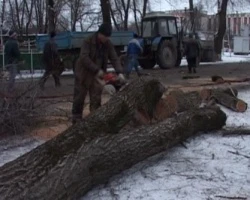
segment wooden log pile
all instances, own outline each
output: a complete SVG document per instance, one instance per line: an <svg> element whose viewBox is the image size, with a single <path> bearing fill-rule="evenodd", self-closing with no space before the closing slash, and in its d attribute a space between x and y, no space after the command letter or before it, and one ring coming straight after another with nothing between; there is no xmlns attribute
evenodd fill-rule
<svg viewBox="0 0 250 200"><path fill-rule="evenodd" d="M85 120L71 127L56 137L17 159L0 167L0 198L7 200L17 200L22 199L29 200L34 199L38 200L42 199L51 200L77 199L95 186L101 183L105 183L110 177L155 154L165 150L200 132L219 130L225 125L226 119L225 113L217 106L208 106L200 109L200 104L204 101L203 96L198 92L185 93L181 91L174 91L161 98L164 91L163 85L157 80L145 77L131 83L115 95L104 105L84 119ZM140 118L144 118L143 125L139 127L127 131L123 129L128 123L135 120L140 121ZM213 91L208 91L202 94L208 94L205 99L208 101L215 96Z"/></svg>

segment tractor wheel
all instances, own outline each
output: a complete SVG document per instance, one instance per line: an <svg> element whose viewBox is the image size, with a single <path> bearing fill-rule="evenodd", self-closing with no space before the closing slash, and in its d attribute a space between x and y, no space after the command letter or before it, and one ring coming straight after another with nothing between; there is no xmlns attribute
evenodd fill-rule
<svg viewBox="0 0 250 200"><path fill-rule="evenodd" d="M160 68L165 69L171 68L175 67L177 59L177 50L173 43L171 41L165 40L160 45L158 49L157 56L157 60Z"/></svg>
<svg viewBox="0 0 250 200"><path fill-rule="evenodd" d="M182 54L181 51L178 51L177 56L177 60L175 66L178 67L180 66L182 58Z"/></svg>
<svg viewBox="0 0 250 200"><path fill-rule="evenodd" d="M153 67L157 64L156 63L154 59L140 59L139 62L141 68L146 69L150 69L155 68Z"/></svg>

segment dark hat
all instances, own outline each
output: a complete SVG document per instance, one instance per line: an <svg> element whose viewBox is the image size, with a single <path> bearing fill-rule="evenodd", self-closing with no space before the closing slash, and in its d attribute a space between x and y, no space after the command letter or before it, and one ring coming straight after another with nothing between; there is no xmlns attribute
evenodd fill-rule
<svg viewBox="0 0 250 200"><path fill-rule="evenodd" d="M9 33L9 37L13 37L17 35L18 34L14 31L10 30Z"/></svg>
<svg viewBox="0 0 250 200"><path fill-rule="evenodd" d="M112 26L110 24L106 23L102 24L99 28L99 30L97 31L107 37L110 37L112 33Z"/></svg>
<svg viewBox="0 0 250 200"><path fill-rule="evenodd" d="M133 36L134 38L138 38L139 37L137 33L133 33Z"/></svg>
<svg viewBox="0 0 250 200"><path fill-rule="evenodd" d="M51 31L50 34L50 38L54 38L56 36L56 32L55 31Z"/></svg>

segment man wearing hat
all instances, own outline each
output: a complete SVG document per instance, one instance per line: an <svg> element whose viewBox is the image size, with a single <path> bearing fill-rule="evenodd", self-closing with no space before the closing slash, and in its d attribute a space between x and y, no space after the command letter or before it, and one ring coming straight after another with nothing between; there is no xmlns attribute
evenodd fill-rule
<svg viewBox="0 0 250 200"><path fill-rule="evenodd" d="M61 85L60 80L60 76L64 70L64 66L61 58L58 51L57 46L54 39L56 35L56 34L53 30L50 34L50 38L48 42L46 42L46 43L43 50L43 57L42 57L44 65L45 65L45 71L39 83L41 89L44 89L44 86L46 82L50 75L52 75L54 79L55 83L55 86L58 87Z"/></svg>
<svg viewBox="0 0 250 200"><path fill-rule="evenodd" d="M129 42L127 50L127 60L128 62L126 72L126 78L129 79L130 74L134 68L138 76L141 76L141 74L138 68L139 64L138 59L139 55L143 53L143 49L138 39L140 38L138 36L135 32L134 34L133 39Z"/></svg>
<svg viewBox="0 0 250 200"><path fill-rule="evenodd" d="M13 92L14 90L15 79L17 72L17 65L19 64L20 58L20 53L18 44L17 40L17 36L16 32L12 31L9 31L9 38L6 43L5 46L5 51L4 49L6 64L6 68L9 72L10 77L9 78L8 86L7 88L8 92Z"/></svg>
<svg viewBox="0 0 250 200"><path fill-rule="evenodd" d="M185 53L188 65L188 73L196 73L196 68L199 63L200 51L200 47L198 41L195 39L193 34L191 33L190 32L189 37L185 45Z"/></svg>
<svg viewBox="0 0 250 200"><path fill-rule="evenodd" d="M81 49L80 56L76 62L75 71L75 78L74 97L72 111L73 118L72 122L75 123L82 119L82 114L84 106L84 102L88 92L89 93L90 101L90 112L95 110L101 106L101 97L104 84L103 76L107 69L108 59L110 61L115 70L118 75L119 79L124 81L125 79L122 73L123 71L121 64L114 47L109 38L112 33L112 28L110 24L102 24L97 32L92 35L84 40Z"/></svg>

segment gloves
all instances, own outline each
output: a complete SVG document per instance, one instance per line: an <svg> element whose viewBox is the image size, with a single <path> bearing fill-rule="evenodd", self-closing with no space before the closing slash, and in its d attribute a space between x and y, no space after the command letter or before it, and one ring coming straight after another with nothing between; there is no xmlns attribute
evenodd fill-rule
<svg viewBox="0 0 250 200"><path fill-rule="evenodd" d="M103 86L106 84L103 78L104 78L104 74L103 70L99 70L96 75L95 78L98 83Z"/></svg>
<svg viewBox="0 0 250 200"><path fill-rule="evenodd" d="M120 81L122 83L126 82L126 80L123 74L119 73L121 74L118 74L118 79L117 77L118 81Z"/></svg>
<svg viewBox="0 0 250 200"><path fill-rule="evenodd" d="M97 78L102 79L103 79L104 75L104 74L103 70L99 70L96 75Z"/></svg>
<svg viewBox="0 0 250 200"><path fill-rule="evenodd" d="M110 84L108 84L104 86L104 92L105 90L108 94L113 95L116 93L116 90L114 86Z"/></svg>

